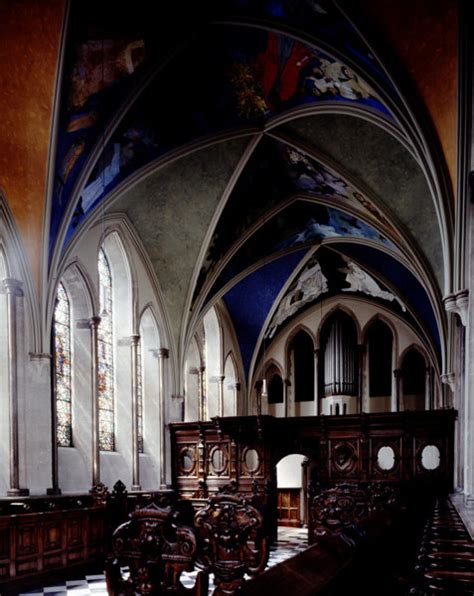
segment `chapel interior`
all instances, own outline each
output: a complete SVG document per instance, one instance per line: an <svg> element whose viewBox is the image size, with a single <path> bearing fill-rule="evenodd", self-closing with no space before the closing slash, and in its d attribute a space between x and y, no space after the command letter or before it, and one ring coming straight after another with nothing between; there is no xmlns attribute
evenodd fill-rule
<svg viewBox="0 0 474 596"><path fill-rule="evenodd" d="M474 313L470 299L474 268L472 113L473 58L469 4L463 0L235 0L169 3L74 0L0 0L0 595L223 595L474 594Z"/></svg>

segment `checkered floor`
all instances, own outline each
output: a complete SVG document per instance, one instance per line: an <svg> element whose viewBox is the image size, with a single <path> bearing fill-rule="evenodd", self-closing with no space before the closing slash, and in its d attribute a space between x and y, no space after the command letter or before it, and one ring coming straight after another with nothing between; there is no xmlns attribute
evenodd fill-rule
<svg viewBox="0 0 474 596"><path fill-rule="evenodd" d="M32 591L22 593L18 596L37 595L60 596L106 596L107 594L104 575L87 575L81 579L73 580L53 586L39 588ZM271 567L287 559L304 550L307 546L307 530L305 529L280 527L278 531L278 542L271 549L268 567ZM187 573L182 575L181 580L184 586L189 588L193 586L197 572ZM211 575L210 584L210 592L214 588Z"/></svg>

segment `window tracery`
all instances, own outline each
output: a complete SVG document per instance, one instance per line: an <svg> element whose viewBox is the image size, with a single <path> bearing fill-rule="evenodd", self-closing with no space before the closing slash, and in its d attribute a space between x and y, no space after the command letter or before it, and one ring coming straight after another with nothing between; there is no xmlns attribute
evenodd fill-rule
<svg viewBox="0 0 474 596"><path fill-rule="evenodd" d="M98 257L98 264L100 299L100 311L101 321L98 328L98 400L99 422L99 448L104 451L113 451L115 447L114 408L114 365L113 342L113 312L112 279L110 267L105 252L101 247Z"/></svg>
<svg viewBox="0 0 474 596"><path fill-rule="evenodd" d="M55 360L55 390L57 425L57 444L62 447L72 447L72 383L71 366L72 362L71 343L71 308L69 299L63 284L59 283L57 291L54 315L54 338Z"/></svg>

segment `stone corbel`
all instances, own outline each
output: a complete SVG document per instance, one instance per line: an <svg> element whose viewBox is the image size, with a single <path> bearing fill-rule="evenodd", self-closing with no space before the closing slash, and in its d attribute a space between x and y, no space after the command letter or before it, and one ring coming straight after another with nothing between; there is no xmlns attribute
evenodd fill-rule
<svg viewBox="0 0 474 596"><path fill-rule="evenodd" d="M442 383L447 384L454 393L455 387L455 373L451 372L440 375Z"/></svg>
<svg viewBox="0 0 474 596"><path fill-rule="evenodd" d="M448 295L443 298L444 305L447 312L453 312L459 315L462 324L465 326L467 325L467 319L469 300L469 290L465 289Z"/></svg>

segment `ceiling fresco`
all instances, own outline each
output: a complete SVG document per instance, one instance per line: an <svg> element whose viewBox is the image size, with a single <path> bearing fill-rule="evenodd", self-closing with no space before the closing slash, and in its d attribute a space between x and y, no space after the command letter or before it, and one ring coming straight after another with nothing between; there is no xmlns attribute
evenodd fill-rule
<svg viewBox="0 0 474 596"><path fill-rule="evenodd" d="M118 16L109 22L106 9L81 10L82 4L73 0L66 44L57 130L57 146L49 244L51 272L72 251L82 231L99 218L124 213L139 238L156 277L177 351L184 350L210 304L217 302L229 311L247 375L259 350L259 337L269 341L296 316L320 300L337 295L364 297L388 308L417 329L440 352L443 324L439 307L447 275L445 245L450 217L437 218L442 209L435 193L441 186L419 125L412 126L409 101L391 81L377 55L333 0L228 0L196 6L183 25L179 6L167 31L167 20L157 24L134 17L127 23L128 12L117 9Z"/></svg>
<svg viewBox="0 0 474 596"><path fill-rule="evenodd" d="M343 205L360 212L363 217L386 229L387 235L400 240L400 234L374 203L339 174L302 151L281 141L264 137L248 162L227 202L213 235L196 287L195 300L206 278L235 242L250 230L257 220L293 195L302 194L337 204L340 200ZM383 242L392 249L396 250L393 243L360 219L356 225L351 225L348 217L331 212L325 223L327 227L319 227L313 216L297 233L300 240L307 241L342 235L351 235ZM296 238L286 240L289 245L294 244ZM255 258L261 258L261 251L256 251Z"/></svg>
<svg viewBox="0 0 474 596"><path fill-rule="evenodd" d="M211 31L204 41L197 42L174 58L153 80L130 107L108 142L98 133L143 78L152 61L143 38L133 37L118 39L104 38L84 41L79 38L71 49L63 91L66 100L63 105L58 145L51 238L54 244L59 224L69 200L78 201L66 236L69 240L77 226L103 196L140 168L174 149L203 137L248 125L257 125L276 115L292 109L321 102L352 103L380 113L382 117L391 118L391 113L379 96L363 78L347 66L327 53L280 33L230 26L222 26ZM95 143L101 153L86 180L81 182L87 160Z"/></svg>
<svg viewBox="0 0 474 596"><path fill-rule="evenodd" d="M224 302L230 314L238 339L245 371L248 373L260 333L270 310L288 278L301 261L307 251L299 251L284 256L263 266L253 273L247 276L224 296ZM252 307L248 309L251 296Z"/></svg>
<svg viewBox="0 0 474 596"><path fill-rule="evenodd" d="M339 210L308 201L298 200L285 209L277 214L254 233L233 256L218 277L209 295L212 296L220 290L233 279L255 263L282 251L294 250L298 247L304 245L308 247L320 243L324 240L338 238L364 240L368 240L397 252L395 245L374 228L360 219Z"/></svg>
<svg viewBox="0 0 474 596"><path fill-rule="evenodd" d="M339 244L333 246L350 257L367 266L370 270L379 272L379 276L385 278L392 288L396 288L398 294L407 306L411 306L412 310L430 333L439 350L441 340L438 324L431 300L426 290L414 274L395 258L370 246Z"/></svg>
<svg viewBox="0 0 474 596"><path fill-rule="evenodd" d="M316 303L320 297L323 298L343 292L358 293L393 304L397 313L406 313L406 307L399 297L390 292L370 274L353 261L328 249L321 248L314 256L310 258L296 275L278 305L265 333L267 339L274 337L279 330L304 309Z"/></svg>

